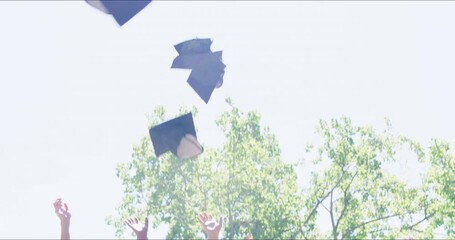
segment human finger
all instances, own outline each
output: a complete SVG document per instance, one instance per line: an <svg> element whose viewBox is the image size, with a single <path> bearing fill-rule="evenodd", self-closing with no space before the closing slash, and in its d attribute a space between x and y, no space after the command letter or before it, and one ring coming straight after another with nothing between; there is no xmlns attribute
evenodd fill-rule
<svg viewBox="0 0 455 240"><path fill-rule="evenodd" d="M125 220L125 222L128 226L132 228L133 221L132 218L129 218Z"/></svg>
<svg viewBox="0 0 455 240"><path fill-rule="evenodd" d="M61 198L58 198L53 204L54 207L56 211L60 208L61 202Z"/></svg>
<svg viewBox="0 0 455 240"><path fill-rule="evenodd" d="M145 219L145 223L144 226L147 230L148 229L149 221L147 216Z"/></svg>
<svg viewBox="0 0 455 240"><path fill-rule="evenodd" d="M203 225L204 225L204 222L201 214L198 218L197 216L197 220Z"/></svg>

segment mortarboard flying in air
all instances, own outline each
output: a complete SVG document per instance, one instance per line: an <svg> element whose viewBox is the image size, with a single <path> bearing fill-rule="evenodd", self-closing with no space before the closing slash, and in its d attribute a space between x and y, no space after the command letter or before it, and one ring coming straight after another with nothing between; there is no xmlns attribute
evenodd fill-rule
<svg viewBox="0 0 455 240"><path fill-rule="evenodd" d="M192 69L192 71L187 81L200 97L207 103L212 95L214 88L218 88L222 86L223 82L223 78L226 66L222 63L222 51L212 52L210 48L212 41L209 39L193 39L178 44L174 46L179 55L173 61L171 68Z"/></svg>
<svg viewBox="0 0 455 240"><path fill-rule="evenodd" d="M131 19L149 4L153 0L84 0L89 4L94 7L107 14L112 15L119 25L122 26Z"/></svg>
<svg viewBox="0 0 455 240"><path fill-rule="evenodd" d="M156 157L158 157L166 152L170 151L180 159L186 159L194 157L202 153L203 152L203 148L199 142L198 142L194 125L192 114L189 113L152 127L149 131Z"/></svg>

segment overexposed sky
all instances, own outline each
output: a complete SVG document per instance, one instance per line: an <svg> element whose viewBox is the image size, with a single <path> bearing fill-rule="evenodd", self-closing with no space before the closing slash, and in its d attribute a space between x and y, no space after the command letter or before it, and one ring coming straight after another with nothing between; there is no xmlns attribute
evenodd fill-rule
<svg viewBox="0 0 455 240"><path fill-rule="evenodd" d="M59 224L51 206L55 198L60 196L69 203L73 215L71 228L72 238L113 238L115 230L105 224L104 218L114 211L122 196L120 182L115 175L115 164L131 160L132 146L148 133L146 115L158 105L164 105L172 117L182 105L196 105L200 112L195 121L199 140L207 147L218 147L223 141L221 131L214 125L214 119L227 109L224 99L229 95L243 111L256 110L263 115L262 122L276 134L281 146L284 160L295 161L303 156L305 144L317 139L314 130L318 120L347 115L356 123L383 127L383 117L390 117L396 131L425 143L431 138L455 139L455 82L455 2L388 2L218 1L154 1L120 29L113 19L82 1L0 1L0 238L59 238ZM177 53L172 45L195 37L213 39L212 51L223 50L223 61L227 65L223 86L215 90L208 105L204 103L186 82L189 71L169 68ZM150 231L149 238L163 238L164 231Z"/></svg>

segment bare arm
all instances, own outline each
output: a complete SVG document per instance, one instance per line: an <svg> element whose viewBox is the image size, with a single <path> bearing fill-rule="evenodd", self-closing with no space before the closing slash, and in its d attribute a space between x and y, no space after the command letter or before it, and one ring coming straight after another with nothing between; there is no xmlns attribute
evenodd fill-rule
<svg viewBox="0 0 455 240"><path fill-rule="evenodd" d="M69 211L68 212L68 207L66 203L62 203L61 198L59 198L53 203L56 215L59 217L61 226L61 239L69 240L70 239L70 235L69 231L71 215Z"/></svg>

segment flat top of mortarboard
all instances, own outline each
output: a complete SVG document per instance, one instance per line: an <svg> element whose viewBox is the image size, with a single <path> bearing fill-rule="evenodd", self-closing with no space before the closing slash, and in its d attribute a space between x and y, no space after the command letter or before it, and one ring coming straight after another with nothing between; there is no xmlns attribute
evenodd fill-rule
<svg viewBox="0 0 455 240"><path fill-rule="evenodd" d="M210 63L215 62L221 62L222 60L222 51L218 51L216 52L204 53L185 55L180 55L175 58L171 66L171 68L192 69L198 67L202 67L206 66Z"/></svg>
<svg viewBox="0 0 455 240"><path fill-rule="evenodd" d="M177 150L182 139L185 135L189 134L197 138L197 137L193 120L192 113L189 113L176 118L175 118L152 127L149 131L153 146L157 157L166 152L170 151L177 155Z"/></svg>
<svg viewBox="0 0 455 240"><path fill-rule="evenodd" d="M195 38L197 39L193 39L185 41L174 46L179 55L195 54L202 53L209 53L211 52L210 48L212 43L212 40L208 38L207 39L203 39Z"/></svg>

